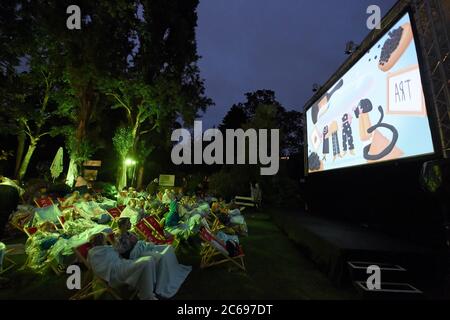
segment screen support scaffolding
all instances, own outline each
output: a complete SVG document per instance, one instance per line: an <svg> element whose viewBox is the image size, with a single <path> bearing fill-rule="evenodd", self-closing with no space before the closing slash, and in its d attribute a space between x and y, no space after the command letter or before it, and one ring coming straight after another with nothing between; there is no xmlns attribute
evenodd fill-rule
<svg viewBox="0 0 450 320"><path fill-rule="evenodd" d="M446 159L450 158L450 94L449 90L450 72L450 47L448 26L450 21L448 15L445 14L446 10L443 6L442 0L411 0L414 11L414 16L418 30L424 64L427 75L429 87L437 121L441 148L443 157Z"/></svg>

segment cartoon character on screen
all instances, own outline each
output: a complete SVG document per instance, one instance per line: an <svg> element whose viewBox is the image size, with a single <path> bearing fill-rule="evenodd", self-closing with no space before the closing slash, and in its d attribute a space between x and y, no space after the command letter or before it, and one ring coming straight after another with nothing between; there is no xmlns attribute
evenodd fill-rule
<svg viewBox="0 0 450 320"><path fill-rule="evenodd" d="M322 115L326 113L330 106L330 101L333 95L343 87L344 83L343 79L340 79L333 88L323 95L323 96L317 103L313 105L311 111L313 124L316 124L318 120Z"/></svg>
<svg viewBox="0 0 450 320"><path fill-rule="evenodd" d="M329 126L329 135L330 133L332 137L333 157L333 161L335 161L337 156L341 157L340 150L338 134L338 131L339 129L337 121L333 121Z"/></svg>
<svg viewBox="0 0 450 320"><path fill-rule="evenodd" d="M329 154L329 130L328 125L326 125L323 130L323 136L322 134L323 142L323 146L322 150L323 156L323 160L326 161L326 155Z"/></svg>
<svg viewBox="0 0 450 320"><path fill-rule="evenodd" d="M345 113L342 118L342 133L343 147L343 151L342 156L345 156L348 149L351 155L355 155L354 148L352 129L351 126L352 118L351 114L347 113ZM348 147L347 146L348 143Z"/></svg>
<svg viewBox="0 0 450 320"><path fill-rule="evenodd" d="M380 114L380 118L376 124L372 126L370 121L369 114L373 109L372 102L368 99L362 99L354 110L355 117L359 119L359 125L361 142L369 140L372 142L364 147L363 153L363 157L370 162L382 160L396 159L401 157L405 153L396 146L399 135L397 129L393 126L383 122L384 116L384 111L381 105L377 108ZM392 137L390 141L380 132L379 128L384 128L392 132Z"/></svg>

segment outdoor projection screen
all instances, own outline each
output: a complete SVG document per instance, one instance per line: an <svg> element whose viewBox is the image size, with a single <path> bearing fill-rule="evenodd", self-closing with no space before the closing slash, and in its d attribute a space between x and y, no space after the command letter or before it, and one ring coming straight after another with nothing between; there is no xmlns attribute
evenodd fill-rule
<svg viewBox="0 0 450 320"><path fill-rule="evenodd" d="M406 14L391 28L321 97L306 111L308 148L308 173L349 167L434 153L432 139L419 69L417 53L409 14Z"/></svg>

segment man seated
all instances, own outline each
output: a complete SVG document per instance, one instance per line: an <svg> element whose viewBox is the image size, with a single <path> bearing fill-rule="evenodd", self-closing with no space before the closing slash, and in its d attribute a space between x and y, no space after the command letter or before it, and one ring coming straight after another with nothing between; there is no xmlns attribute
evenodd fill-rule
<svg viewBox="0 0 450 320"><path fill-rule="evenodd" d="M90 243L93 247L88 251L88 261L93 271L96 275L104 280L113 287L123 285L127 285L137 290L138 297L142 300L157 300L154 293L156 282L156 266L155 259L149 256L145 256L135 260L122 259L117 251L111 246L106 244L106 238L102 232L91 237Z"/></svg>
<svg viewBox="0 0 450 320"><path fill-rule="evenodd" d="M156 281L156 293L161 296L167 298L174 296L192 269L191 267L179 264L173 247L169 245L156 245L152 243L139 240L134 234L130 232L131 224L129 218L120 218L118 222L119 231L115 236L115 247L121 256L134 260L147 256L151 257L155 260L157 276Z"/></svg>

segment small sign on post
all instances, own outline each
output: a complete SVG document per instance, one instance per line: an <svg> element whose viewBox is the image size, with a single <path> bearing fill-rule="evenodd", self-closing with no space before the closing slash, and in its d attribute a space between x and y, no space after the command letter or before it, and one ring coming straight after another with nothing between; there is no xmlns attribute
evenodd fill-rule
<svg viewBox="0 0 450 320"><path fill-rule="evenodd" d="M175 175L167 175L161 174L159 177L159 184L160 186L169 187L174 187L175 185Z"/></svg>
<svg viewBox="0 0 450 320"><path fill-rule="evenodd" d="M83 170L83 177L88 181L94 181L97 179L98 169L93 169L96 168L100 168L102 164L102 160L86 160L83 164L84 169Z"/></svg>

